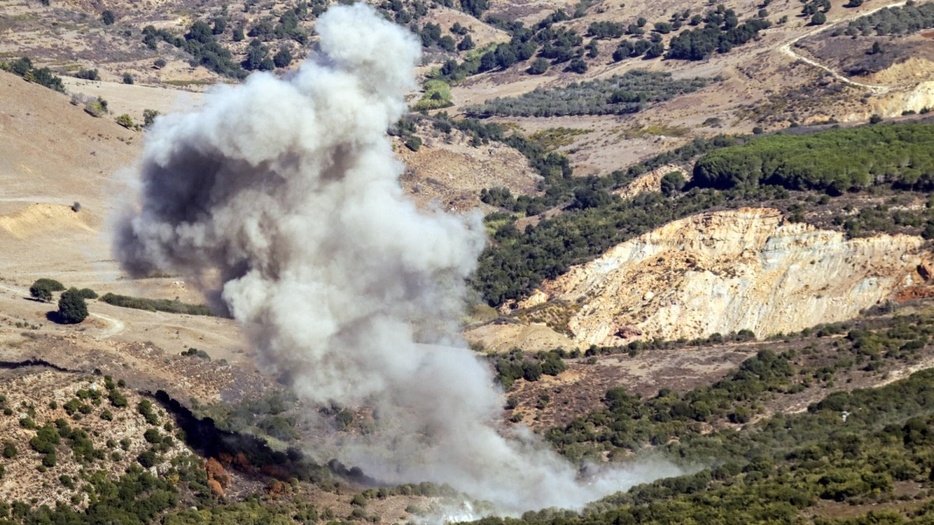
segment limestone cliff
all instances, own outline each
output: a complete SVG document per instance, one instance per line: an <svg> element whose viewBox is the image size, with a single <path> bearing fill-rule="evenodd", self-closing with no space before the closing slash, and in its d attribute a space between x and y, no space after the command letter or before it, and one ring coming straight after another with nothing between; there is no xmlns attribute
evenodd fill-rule
<svg viewBox="0 0 934 525"><path fill-rule="evenodd" d="M925 271L931 259L920 237L897 235L847 240L842 233L819 230L805 224L786 222L779 211L762 207L707 213L676 221L652 232L612 248L601 257L543 285L548 297L580 304L567 323L577 344L617 345L638 338L692 338L749 329L759 336L795 331L821 323L845 320L930 277Z"/></svg>

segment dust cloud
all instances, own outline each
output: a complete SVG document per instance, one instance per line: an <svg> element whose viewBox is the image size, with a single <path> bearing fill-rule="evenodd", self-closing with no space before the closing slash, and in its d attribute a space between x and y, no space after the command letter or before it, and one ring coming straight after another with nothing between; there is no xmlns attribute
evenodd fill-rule
<svg viewBox="0 0 934 525"><path fill-rule="evenodd" d="M404 168L394 155L385 130L406 112L404 95L415 88L412 72L420 57L420 44L408 31L383 19L372 8L358 4L332 8L318 19L319 49L299 70L282 79L267 73L252 74L242 85L215 89L199 112L162 116L147 134L137 202L118 223L114 250L126 271L137 276L157 271L181 274L242 324L270 373L288 374L296 394L314 402L374 407L378 432L338 449L338 459L388 483L432 481L446 484L491 503L503 514L547 507L579 508L587 502L637 483L676 473L673 467L655 464L599 474L581 483L577 470L527 431L506 436L497 426L503 400L488 366L476 358L457 335L468 277L485 243L481 217L420 210L404 195L398 179Z"/></svg>

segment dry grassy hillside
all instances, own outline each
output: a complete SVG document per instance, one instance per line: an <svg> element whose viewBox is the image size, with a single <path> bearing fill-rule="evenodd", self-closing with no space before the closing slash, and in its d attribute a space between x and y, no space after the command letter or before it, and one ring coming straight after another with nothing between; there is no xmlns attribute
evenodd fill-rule
<svg viewBox="0 0 934 525"><path fill-rule="evenodd" d="M475 307L463 332L476 350L484 350L503 380L502 355L533 361L560 355L567 366L554 374L519 373L507 390L504 418L546 434L607 405L607 390L621 385L648 400L663 389L676 396L717 385L745 360L767 349L792 363L799 376L750 398L724 400L715 418L679 422L702 436L779 414L799 413L831 391L883 385L934 364L927 335L913 333L910 346L900 316L921 312L927 327L934 266L926 224L934 202L915 186L839 190L835 188L709 190L694 209L683 192L699 153L626 172L633 164L701 138L812 127L929 111L934 102L934 69L925 34L843 37L830 35L860 16L896 2L877 0L846 8L847 0L833 0L824 23L812 25L794 0L728 0L700 5L679 0L645 1L492 0L485 12L471 15L465 1L443 5L406 0L379 4L384 13L418 32L426 46L418 78L424 85L407 100L420 109L391 129L396 154L407 166L400 183L419 206L497 212L486 224L491 250L519 245L538 231L558 232L540 243L561 253L602 245L601 252L553 263L536 293ZM111 228L126 200L147 131L115 122L123 113L139 124L149 109L165 113L197 109L214 83L235 83L253 69L284 76L315 48L314 20L327 3L160 0L97 2L0 0L0 61L7 67L22 55L64 77L62 94L0 70L0 355L1 433L20 453L0 460L0 498L85 507L89 500L66 479L91 481L92 463L114 478L154 446L163 462L154 472L181 487L179 510L198 505L201 520L210 522L209 506L237 502L288 509L295 521L311 501L319 513L307 521L416 521L441 508L443 490L429 484L379 488L360 471L302 463L306 456L320 462L349 435L365 436L380 422L369 407L307 406L288 393L288 375L269 374L233 319L119 307L89 299L90 316L78 326L54 323L56 304L30 298L29 287L37 278L56 278L67 287L196 305L205 302L199 291L173 274L127 279L110 253ZM738 22L769 20L750 40L694 60L612 56L619 47L650 41L666 48L716 10L733 10ZM164 465L198 450L174 426L187 418L244 444L261 435L279 463L250 462L227 449L209 464L193 457L194 486ZM502 58L513 37L553 16L549 46L566 37L573 42L566 60L548 58L544 71L531 71L545 43L532 56L458 78L443 71ZM61 419L85 430L98 457L85 464L67 438L57 446L59 465L43 467L27 417L38 426ZM506 102L507 110L527 104L534 110L508 114L478 107L487 101L537 92L537 101ZM135 407L159 390L181 404L157 407L158 426ZM123 380L129 407L107 407L105 375ZM585 454L600 462L632 453L603 439ZM857 340L877 332L891 339L885 353L862 354ZM529 249L503 265L509 270L553 254ZM677 207L677 220L656 224L643 216ZM592 34L599 25L639 30L604 38ZM638 446L676 444L679 435L661 433ZM649 225L620 241L608 240L640 219ZM633 87L612 86L614 75L644 75ZM191 51L190 40L216 46L207 60ZM95 118L84 108L105 99L110 110ZM510 195L498 203L479 195L492 187ZM867 311L898 307L897 314L860 319ZM645 210L614 216L633 202L645 202ZM270 522L252 514L230 522ZM550 108L577 105L566 114L549 114ZM877 40L886 53L865 54ZM812 335L810 326L835 322ZM98 79L77 78L94 68ZM748 412L737 418L732 403Z"/></svg>

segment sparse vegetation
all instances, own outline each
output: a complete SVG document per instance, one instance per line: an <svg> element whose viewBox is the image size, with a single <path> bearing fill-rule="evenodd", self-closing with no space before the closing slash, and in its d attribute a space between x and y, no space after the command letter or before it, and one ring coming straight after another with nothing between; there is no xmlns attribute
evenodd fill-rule
<svg viewBox="0 0 934 525"><path fill-rule="evenodd" d="M61 78L53 73L48 67L38 68L34 68L31 60L27 56L10 62L0 62L0 69L13 73L23 78L24 80L38 84L58 92L65 93L64 86Z"/></svg>
<svg viewBox="0 0 934 525"><path fill-rule="evenodd" d="M667 100L681 94L693 92L706 86L708 81L700 78L676 80L668 73L663 73L635 70L608 79L576 83L564 88L546 89L537 89L520 97L491 100L480 106L471 106L465 110L473 116L529 116L544 117L570 115L600 115L636 113L650 104Z"/></svg>

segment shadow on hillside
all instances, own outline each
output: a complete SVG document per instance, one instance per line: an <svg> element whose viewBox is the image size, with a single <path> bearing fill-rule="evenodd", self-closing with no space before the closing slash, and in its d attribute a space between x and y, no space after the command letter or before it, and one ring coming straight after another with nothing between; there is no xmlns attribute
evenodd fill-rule
<svg viewBox="0 0 934 525"><path fill-rule="evenodd" d="M284 452L273 450L265 440L256 436L219 429L212 418L200 419L189 409L160 389L155 394L155 399L170 413L174 415L179 426L184 431L186 444L197 451L205 458L218 458L224 464L247 476L264 476L286 481L293 478L318 484L327 483L332 474L350 481L371 485L376 484L375 480L368 478L357 468L348 469L334 459L326 466L318 464L297 448L291 447Z"/></svg>

